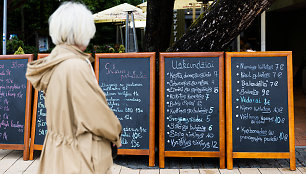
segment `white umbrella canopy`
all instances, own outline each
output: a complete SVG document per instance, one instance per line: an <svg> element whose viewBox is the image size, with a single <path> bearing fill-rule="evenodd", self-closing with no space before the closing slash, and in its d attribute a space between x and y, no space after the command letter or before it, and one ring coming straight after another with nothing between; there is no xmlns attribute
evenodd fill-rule
<svg viewBox="0 0 306 174"><path fill-rule="evenodd" d="M127 15L127 11L133 11L135 21L145 21L146 19L146 13L143 12L142 9L136 7L127 3L124 3L105 10L97 13L93 15L95 23L117 22L122 22L126 20Z"/></svg>
<svg viewBox="0 0 306 174"><path fill-rule="evenodd" d="M145 12L147 11L147 2L143 2L145 3L142 3L136 6L140 8Z"/></svg>

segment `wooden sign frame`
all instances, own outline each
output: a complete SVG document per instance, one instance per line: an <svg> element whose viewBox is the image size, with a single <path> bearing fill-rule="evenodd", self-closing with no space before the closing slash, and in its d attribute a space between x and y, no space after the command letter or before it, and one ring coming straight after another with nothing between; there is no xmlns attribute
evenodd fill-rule
<svg viewBox="0 0 306 174"><path fill-rule="evenodd" d="M149 165L150 167L155 166L155 56L156 52L145 52L141 53L99 53L95 54L95 74L98 82L99 84L99 59L106 58L115 58L113 59L120 58L150 58L150 103L149 108L150 106L149 117L149 149L142 150L144 149L118 149L118 155L148 155L149 157Z"/></svg>
<svg viewBox="0 0 306 174"><path fill-rule="evenodd" d="M38 93L39 91L35 89L34 94L33 112L32 115L31 134L30 151L30 155L29 159L32 160L33 160L33 156L34 150L41 150L43 149L43 145L34 144L35 140L36 125L37 113L38 96ZM37 60L41 59L42 58L46 57L50 54L38 54L37 56Z"/></svg>
<svg viewBox="0 0 306 174"><path fill-rule="evenodd" d="M227 148L227 169L233 169L233 158L274 158L278 159L285 158L290 158L290 170L296 170L295 159L295 150L294 127L294 121L293 86L293 81L292 58L292 51L284 51L282 52L227 52L226 55L226 99L227 103L226 108L226 126ZM231 57L287 57L287 74L288 96L288 112L289 134L289 152L282 153L276 152L233 152L233 144L232 121L232 89L231 66Z"/></svg>
<svg viewBox="0 0 306 174"><path fill-rule="evenodd" d="M27 79L26 96L25 116L24 135L24 144L0 144L0 149L8 149L19 150L23 150L23 160L28 160L29 158L29 147L30 129L31 113L32 93L32 88L30 83ZM29 62L33 61L33 54L24 54L22 55L0 55L0 60L17 59L28 59L28 63Z"/></svg>
<svg viewBox="0 0 306 174"><path fill-rule="evenodd" d="M224 100L225 96L224 91L224 52L189 52L191 53L183 52L178 52L176 53L160 53L160 85L159 83L160 89L160 96L159 127L160 131L159 132L159 167L164 169L165 165L165 157L220 157L220 168L223 169L225 168L225 105ZM219 151L165 151L165 58L178 58L180 57L188 58L197 57L219 57Z"/></svg>

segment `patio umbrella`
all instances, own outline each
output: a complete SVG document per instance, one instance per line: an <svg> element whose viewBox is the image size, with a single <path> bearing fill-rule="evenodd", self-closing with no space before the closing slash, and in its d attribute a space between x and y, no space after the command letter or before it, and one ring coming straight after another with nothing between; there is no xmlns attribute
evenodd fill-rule
<svg viewBox="0 0 306 174"><path fill-rule="evenodd" d="M135 21L146 21L146 13L143 12L142 9L136 7L127 3L124 3L97 13L93 15L95 23L105 23L109 22L116 23L120 23L124 22L127 24L126 29L126 39L125 43L126 52L131 52L135 51L137 52L138 50L135 27ZM119 43L119 34L121 39L121 42L123 45L122 32L121 26L117 25L116 43ZM132 25L129 25L130 18L131 16L131 19Z"/></svg>
<svg viewBox="0 0 306 174"><path fill-rule="evenodd" d="M124 3L105 10L97 13L93 15L95 23L115 22L122 22L126 20L127 15L127 11L133 11L135 21L145 21L146 19L146 13L143 12L142 9L136 7L127 3Z"/></svg>
<svg viewBox="0 0 306 174"><path fill-rule="evenodd" d="M147 10L147 2L143 2L145 3L142 3L136 6L139 8L141 8L145 13Z"/></svg>

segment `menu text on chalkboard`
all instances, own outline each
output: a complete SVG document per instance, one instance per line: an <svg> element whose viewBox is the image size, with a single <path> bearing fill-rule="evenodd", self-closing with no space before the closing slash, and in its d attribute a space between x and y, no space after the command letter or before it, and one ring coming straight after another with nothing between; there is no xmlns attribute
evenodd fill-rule
<svg viewBox="0 0 306 174"><path fill-rule="evenodd" d="M266 52L244 53L233 53L226 53L226 76L227 122L227 154L228 168L231 169L233 165L233 158L290 158L290 168L295 169L294 125L293 102L292 71L292 52Z"/></svg>
<svg viewBox="0 0 306 174"><path fill-rule="evenodd" d="M160 107L160 167L164 168L164 157L172 157L176 156L189 157L205 157L209 156L217 157L221 157L220 155L224 149L224 105L222 96L224 96L223 75L223 53L161 53L160 91L161 98ZM224 158L220 159L220 167L224 168Z"/></svg>
<svg viewBox="0 0 306 174"><path fill-rule="evenodd" d="M178 151L219 151L219 57L188 58L180 57L178 58L165 58L165 150Z"/></svg>
<svg viewBox="0 0 306 174"><path fill-rule="evenodd" d="M26 96L26 87L27 81L24 76L19 76L25 74L28 60L26 59L19 59L15 60L1 60L0 63L0 114L1 118L0 129L1 130L0 135L0 144L24 144L24 125L25 121L24 114L25 116Z"/></svg>
<svg viewBox="0 0 306 174"><path fill-rule="evenodd" d="M99 84L106 96L109 107L113 110L122 125L121 144L123 149L149 149L149 111L150 99L148 95L150 92L150 59L147 58L111 59L104 58L99 60L100 67L99 71L100 75L99 80Z"/></svg>
<svg viewBox="0 0 306 174"><path fill-rule="evenodd" d="M289 140L288 117L288 105L287 70L287 57L272 57L274 58L264 57L259 58L253 57L232 57L232 101L233 105L232 110L233 134L234 152L289 152Z"/></svg>
<svg viewBox="0 0 306 174"><path fill-rule="evenodd" d="M31 98L31 90L30 85L27 80L25 76L26 71L28 62L32 61L34 55L10 55L8 56L0 56L0 148L22 150L24 150L24 159L27 160L28 158L28 148L23 148L29 146L29 129Z"/></svg>
<svg viewBox="0 0 306 174"><path fill-rule="evenodd" d="M36 113L36 124L35 139L34 143L37 145L43 145L45 137L45 136L47 133L46 116L45 98L44 93L41 91L39 91L38 94L37 112Z"/></svg>
<svg viewBox="0 0 306 174"><path fill-rule="evenodd" d="M155 125L154 114L154 73L155 69L154 62L155 53L127 53L125 54L96 54L96 63L95 65L98 82L106 97L109 106L115 114L121 123L122 127L121 139L122 147L119 147L118 154L137 155L149 155L149 165L154 166L154 130Z"/></svg>

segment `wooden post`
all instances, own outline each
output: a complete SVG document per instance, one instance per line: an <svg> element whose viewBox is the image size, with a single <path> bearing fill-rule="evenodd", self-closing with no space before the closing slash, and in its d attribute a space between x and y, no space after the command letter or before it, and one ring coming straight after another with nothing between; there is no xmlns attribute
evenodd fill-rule
<svg viewBox="0 0 306 174"><path fill-rule="evenodd" d="M195 21L196 17L196 3L192 3L193 9L193 23Z"/></svg>

